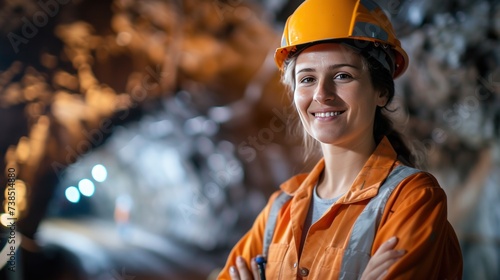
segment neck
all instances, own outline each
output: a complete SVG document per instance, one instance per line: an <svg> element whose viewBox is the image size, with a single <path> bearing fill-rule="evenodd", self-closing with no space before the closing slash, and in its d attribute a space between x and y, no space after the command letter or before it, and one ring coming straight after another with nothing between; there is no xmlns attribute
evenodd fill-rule
<svg viewBox="0 0 500 280"><path fill-rule="evenodd" d="M348 191L359 173L368 159L376 148L376 143L372 137L365 137L367 138L362 138L355 142L350 142L348 146L342 146L327 144L322 144L322 149L325 162L325 167L323 172L319 179L317 191L319 196L326 199L336 197Z"/></svg>

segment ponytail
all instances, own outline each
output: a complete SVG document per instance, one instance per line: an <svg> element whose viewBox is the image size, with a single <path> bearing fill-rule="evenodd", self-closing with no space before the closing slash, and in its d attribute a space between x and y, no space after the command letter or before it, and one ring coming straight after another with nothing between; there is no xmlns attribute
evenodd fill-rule
<svg viewBox="0 0 500 280"><path fill-rule="evenodd" d="M374 138L377 143L385 136L386 136L391 144L398 155L398 159L404 164L411 167L416 167L416 159L414 155L410 149L405 142L403 137L401 133L394 129L392 121L382 112L383 107L377 107L375 115L374 134Z"/></svg>
<svg viewBox="0 0 500 280"><path fill-rule="evenodd" d="M387 96L387 104L383 107L377 107L375 113L373 134L376 144L380 142L384 136L387 137L394 149L398 155L398 159L403 163L411 167L416 167L416 157L406 143L402 134L395 129L391 120L383 111L394 112L386 107L391 103L395 93L394 81L391 73L385 68L374 57L370 56L368 52L362 52L362 54L366 60L369 70L373 87L380 92L384 92Z"/></svg>

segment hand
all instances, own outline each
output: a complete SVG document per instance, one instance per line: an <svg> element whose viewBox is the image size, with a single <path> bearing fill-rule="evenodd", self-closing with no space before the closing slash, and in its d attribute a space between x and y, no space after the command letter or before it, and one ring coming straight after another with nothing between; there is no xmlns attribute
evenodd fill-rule
<svg viewBox="0 0 500 280"><path fill-rule="evenodd" d="M239 256L238 256L236 260L236 266L231 266L229 272L230 270L230 275L232 280L260 280L257 263L256 264L255 258L252 258L250 262L251 269L251 273L243 257Z"/></svg>
<svg viewBox="0 0 500 280"><path fill-rule="evenodd" d="M362 275L361 280L375 280L383 279L387 272L390 267L407 252L404 250L393 250L398 241L398 237L393 237L381 245L374 255L371 258L369 262Z"/></svg>

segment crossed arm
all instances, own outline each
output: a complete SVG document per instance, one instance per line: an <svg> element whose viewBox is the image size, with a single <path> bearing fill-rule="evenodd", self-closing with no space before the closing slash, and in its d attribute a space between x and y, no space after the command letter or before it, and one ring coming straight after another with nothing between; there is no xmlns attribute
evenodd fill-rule
<svg viewBox="0 0 500 280"><path fill-rule="evenodd" d="M405 254L405 250L396 250L394 249L398 241L397 237L393 237L384 243L383 243L370 260L362 275L361 280L376 280L383 279L389 268L401 258ZM230 267L230 275L232 280L261 280L259 276L258 269L255 258L252 258L250 262L250 267L248 267L245 260L240 256L236 258L236 265Z"/></svg>
<svg viewBox="0 0 500 280"><path fill-rule="evenodd" d="M459 244L453 229L447 220L446 205L446 196L433 177L423 172L403 182L403 187L396 189L386 205L386 210L373 243L372 257L362 275L362 279L380 279L384 278L399 279L411 279L420 277L424 275L430 279L461 279L462 259ZM240 245L233 252L221 275L221 279L260 279L255 277L256 265L250 258L258 254L262 245L247 241L251 238L255 240L260 240L259 233L264 232L265 220L260 217L255 224L255 230L244 237ZM260 215L268 215L269 210L265 209ZM397 244L397 249L405 249L406 253L395 249ZM394 241L393 236L400 237Z"/></svg>

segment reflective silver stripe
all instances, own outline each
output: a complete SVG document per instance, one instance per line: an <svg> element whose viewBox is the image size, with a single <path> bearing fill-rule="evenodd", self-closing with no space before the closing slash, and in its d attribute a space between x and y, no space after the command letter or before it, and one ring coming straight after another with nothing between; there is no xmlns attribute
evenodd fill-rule
<svg viewBox="0 0 500 280"><path fill-rule="evenodd" d="M355 222L351 231L349 242L343 257L340 275L339 279L359 279L361 276L369 261L374 238L382 217L386 203L393 191L400 182L406 178L421 171L410 167L400 165L391 172L379 189L379 193L371 199Z"/></svg>
<svg viewBox="0 0 500 280"><path fill-rule="evenodd" d="M263 248L263 255L266 256L273 237L279 211L286 202L291 199L291 196L285 193L286 192L281 192L274 201L271 207L264 233Z"/></svg>

